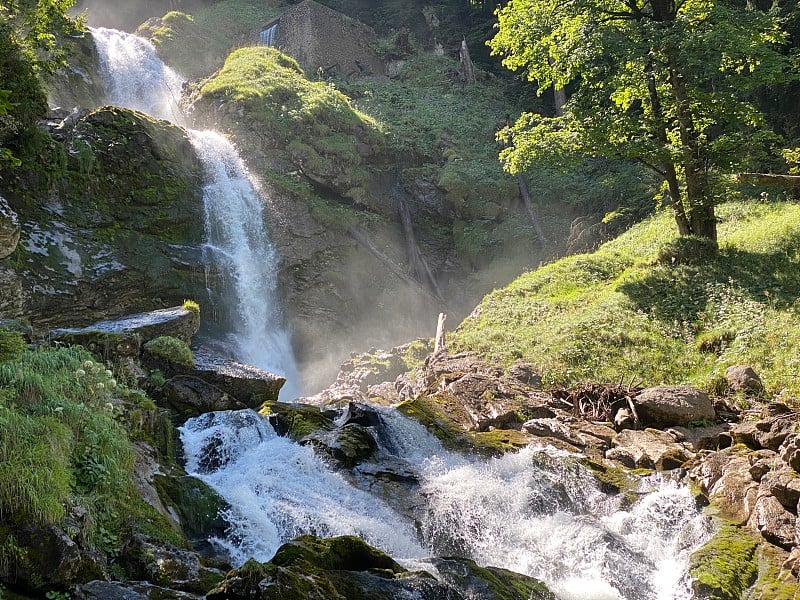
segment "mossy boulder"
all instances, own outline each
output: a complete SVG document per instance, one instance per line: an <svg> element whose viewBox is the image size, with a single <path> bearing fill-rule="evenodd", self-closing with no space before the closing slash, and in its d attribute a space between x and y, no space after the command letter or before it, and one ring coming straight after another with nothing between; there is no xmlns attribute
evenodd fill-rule
<svg viewBox="0 0 800 600"><path fill-rule="evenodd" d="M136 34L150 41L157 48L160 58L187 79L195 79L207 76L219 68L225 59L220 49L211 44L209 33L198 25L192 15L178 11L171 11L160 17L151 17L137 28Z"/></svg>
<svg viewBox="0 0 800 600"><path fill-rule="evenodd" d="M383 552L368 545L357 537L347 536L324 539L305 535L280 547L270 563L260 564L252 560L228 574L225 581L207 595L208 600L234 600L254 598L261 600L304 600L312 598L330 600L392 600L409 596L426 600L445 598L452 600L465 600L478 597L488 600L556 600L541 582L527 576L495 568L483 568L467 559L431 559L432 564L444 575L439 581L426 572L409 572Z"/></svg>
<svg viewBox="0 0 800 600"><path fill-rule="evenodd" d="M184 534L194 544L200 543L213 536L223 536L228 525L222 514L228 508L228 504L222 497L206 484L197 478L186 475L178 476L156 474L152 480L162 501L169 508L177 515Z"/></svg>
<svg viewBox="0 0 800 600"><path fill-rule="evenodd" d="M152 339L145 343L143 347L144 352L159 359L165 360L170 363L192 369L195 365L194 357L192 351L186 342L178 338L166 335L163 335Z"/></svg>
<svg viewBox="0 0 800 600"><path fill-rule="evenodd" d="M316 431L331 431L334 427L335 411L321 411L319 407L297 403L292 404L270 401L262 404L259 410L259 414L266 417L278 435L289 437L297 442Z"/></svg>
<svg viewBox="0 0 800 600"><path fill-rule="evenodd" d="M710 600L737 600L743 597L746 590L752 586L758 575L758 549L760 541L756 535L734 525L723 523L716 534L699 550L690 557L690 573L694 580L692 586L698 597Z"/></svg>
<svg viewBox="0 0 800 600"><path fill-rule="evenodd" d="M6 317L27 315L36 330L91 322L149 309L168 302L176 304L199 293L196 272L202 263L202 167L183 129L129 110L105 106L81 117L72 125L53 131L48 154L53 163L16 173L20 181L0 182L0 191L18 216L22 232L15 252L0 262L7 289L16 289L15 295L2 304Z"/></svg>
<svg viewBox="0 0 800 600"><path fill-rule="evenodd" d="M273 48L265 47L241 48L230 54L222 70L203 84L193 104L196 120L205 125L214 125L234 133L242 149L257 159L269 150L273 164L279 159L287 161L310 181L358 204L379 208L383 205L376 197L369 171L364 167L367 157L374 166L377 156L386 151L385 140L376 121L357 110L345 95L325 83L308 79L296 61Z"/></svg>

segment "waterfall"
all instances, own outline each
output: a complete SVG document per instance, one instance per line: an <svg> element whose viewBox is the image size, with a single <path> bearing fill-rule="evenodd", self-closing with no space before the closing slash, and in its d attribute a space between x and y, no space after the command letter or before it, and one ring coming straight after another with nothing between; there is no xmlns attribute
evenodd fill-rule
<svg viewBox="0 0 800 600"><path fill-rule="evenodd" d="M269 27L261 31L259 35L259 45L272 47L275 46L276 37L278 26L277 22Z"/></svg>
<svg viewBox="0 0 800 600"><path fill-rule="evenodd" d="M553 449L532 447L494 459L469 458L449 452L419 424L390 409L376 408L383 424L377 434L382 453L416 475L423 504L413 516L396 513L384 501L355 487L308 448L276 435L271 426L252 411L213 413L190 420L180 429L189 472L215 488L230 504L231 534L221 542L239 564L251 556L267 561L283 542L305 532L323 536L354 534L418 569L427 556L464 556L484 565L498 566L544 580L563 600L682 600L692 597L685 572L688 558L710 535L708 520L699 515L689 490L665 479L646 480L637 502L621 511L621 498L604 494L596 480L574 455Z"/></svg>
<svg viewBox="0 0 800 600"><path fill-rule="evenodd" d="M284 324L277 296L278 257L265 228L264 207L243 161L234 145L216 131L189 131L189 137L205 169L204 202L205 242L204 255L223 285L222 310L231 329L230 337L234 358L288 378L282 397L298 396L296 367L291 347L290 336ZM183 83L183 79L161 61L151 43L135 35L111 29L97 28L91 30L98 52L108 100L112 104L141 111L180 125L185 122L178 103Z"/></svg>
<svg viewBox="0 0 800 600"><path fill-rule="evenodd" d="M231 505L225 516L231 526L224 539L216 540L239 566L251 557L268 561L280 545L302 533L324 536L354 534L412 567L426 566L426 557L455 555L537 577L547 583L562 600L685 600L692 597L686 572L689 557L711 534L707 520L698 514L690 491L664 478L645 479L630 504L604 493L588 469L571 453L533 446L496 459L471 458L447 451L423 426L389 408L374 407L381 424L372 428L380 447L375 460L408 474L407 481L414 501L390 503L370 491L368 464L350 473L335 470L309 447L282 437L254 411L213 412L188 420L180 430L188 472L209 484ZM276 299L276 253L263 228L263 207L246 169L234 146L216 132L190 132L190 137L206 169L205 204L206 253L230 290L230 319L239 359L270 370L293 375L294 363ZM180 122L176 100L182 81L156 57L153 46L137 37L111 30L93 29L111 102Z"/></svg>

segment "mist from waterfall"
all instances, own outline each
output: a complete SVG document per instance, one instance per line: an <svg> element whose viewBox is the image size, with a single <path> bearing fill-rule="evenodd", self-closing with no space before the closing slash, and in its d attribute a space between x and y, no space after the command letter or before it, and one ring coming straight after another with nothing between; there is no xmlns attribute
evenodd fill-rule
<svg viewBox="0 0 800 600"><path fill-rule="evenodd" d="M278 256L266 230L264 206L244 163L234 145L217 131L189 131L189 137L204 167L205 181L203 190L205 233L204 257L220 283L221 292L217 311L225 315L225 323L230 329L227 338L234 350L233 358L286 377L287 383L282 391L282 397L289 398L298 396L297 370L289 333L285 325L277 294ZM107 28L90 29L98 52L108 103L140 111L184 126L186 120L178 104L184 80L161 61L152 43L135 35Z"/></svg>

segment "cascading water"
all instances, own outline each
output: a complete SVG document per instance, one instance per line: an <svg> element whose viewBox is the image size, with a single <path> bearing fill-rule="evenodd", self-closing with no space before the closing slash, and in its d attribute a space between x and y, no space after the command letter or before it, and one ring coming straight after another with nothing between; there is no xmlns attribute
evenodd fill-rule
<svg viewBox="0 0 800 600"><path fill-rule="evenodd" d="M263 204L234 145L217 132L189 130L189 137L205 168L206 180L203 192L206 235L205 257L219 275L225 289L223 310L232 330L229 337L234 348L234 358L287 378L281 397L297 397L297 372L288 331L284 325L276 294L278 258L265 229ZM91 30L97 48L109 103L137 110L183 125L184 119L178 103L183 83L182 78L160 60L152 44L137 36L112 29L99 28Z"/></svg>
<svg viewBox="0 0 800 600"><path fill-rule="evenodd" d="M631 506L621 510L619 498L607 496L577 458L564 452L531 447L493 460L471 459L448 452L421 425L390 409L376 408L382 425L374 431L380 446L379 459L402 471L415 485L413 501L395 509L368 491L369 466L361 465L347 478L332 469L311 450L278 435L255 411L209 413L190 420L180 429L189 471L216 489L229 503L230 530L224 540L218 540L238 565L251 557L267 561L282 543L306 532L323 536L356 534L414 568L425 567L426 556L456 555L541 578L564 600L683 600L691 597L686 576L687 558L710 534L707 522L697 514L690 492L668 481L652 480ZM207 254L230 284L237 358L289 376L295 372L288 338L275 303L275 252L262 228L263 209L240 157L228 140L213 132L190 132L190 137L208 173L205 188ZM141 38L113 30L93 29L111 102L180 123L181 115L176 102L183 81L158 59L152 46Z"/></svg>
<svg viewBox="0 0 800 600"><path fill-rule="evenodd" d="M281 544L304 532L325 536L355 534L396 557L420 567L427 556L456 555L530 575L545 581L563 600L677 600L691 597L685 572L688 557L711 533L706 519L698 515L690 491L669 481L653 480L629 509L620 511L620 498L606 496L578 458L565 452L533 447L494 460L470 459L448 452L419 424L389 409L377 409L383 426L376 432L384 457L401 462L420 484L416 497L424 500L414 515L401 514L333 472L313 451L276 435L272 427L252 411L207 414L187 422L181 430L188 471L215 488L233 506L227 516L232 524L229 538L221 542L239 564L251 556L266 561Z"/></svg>

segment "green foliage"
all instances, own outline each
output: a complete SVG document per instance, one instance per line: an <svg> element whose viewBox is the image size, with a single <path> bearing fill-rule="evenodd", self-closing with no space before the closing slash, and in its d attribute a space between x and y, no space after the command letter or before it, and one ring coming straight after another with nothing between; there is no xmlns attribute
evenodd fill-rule
<svg viewBox="0 0 800 600"><path fill-rule="evenodd" d="M112 373L80 347L27 351L14 360L0 364L0 479L0 516L7 523L60 524L67 506L82 506L87 516L87 528L79 533L93 546L111 554L116 551L125 531L132 527L180 544L180 539L160 515L139 497L132 480L134 450L122 422L122 398L131 396L117 385Z"/></svg>
<svg viewBox="0 0 800 600"><path fill-rule="evenodd" d="M665 226L668 217L664 213L641 223L592 254L568 257L522 276L507 287L489 294L452 336L451 343L455 350L471 349L509 364L522 357L542 367L546 384L569 385L584 381L616 382L622 377L650 385L662 383L692 383L711 389L727 367L736 364L752 364L768 390L800 397L800 387L796 375L800 362L800 322L796 298L800 296L800 236L800 206L790 203L762 204L728 203L720 205L720 254L702 263L658 259L659 254L674 254L674 237Z"/></svg>
<svg viewBox="0 0 800 600"><path fill-rule="evenodd" d="M0 362L3 362L16 359L27 349L27 345L21 333L4 327L0 327Z"/></svg>
<svg viewBox="0 0 800 600"><path fill-rule="evenodd" d="M194 367L194 358L191 350L186 342L170 336L160 336L151 340L144 344L144 349L148 352L156 356L161 357L179 365L185 366L190 368Z"/></svg>
<svg viewBox="0 0 800 600"><path fill-rule="evenodd" d="M744 93L766 84L796 77L786 58L775 49L786 40L774 15L757 10L744 10L721 0L701 0L679 3L638 0L612 7L599 0L581 0L566 3L555 0L513 0L497 12L500 28L490 44L509 69L521 70L544 91L549 87L569 87L570 94L562 116L552 117L528 112L502 135L508 145L500 154L508 170L518 173L541 161L566 167L565 159L586 154L637 159L662 176L676 213L680 231L714 238L713 206L716 201L709 177L714 168L724 171L754 164L762 155L758 153L774 139L755 105L744 100Z"/></svg>
<svg viewBox="0 0 800 600"><path fill-rule="evenodd" d="M200 312L200 308L199 304L195 301L190 299L185 299L182 305L182 308L192 312L199 316Z"/></svg>

